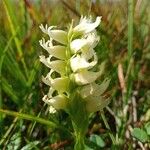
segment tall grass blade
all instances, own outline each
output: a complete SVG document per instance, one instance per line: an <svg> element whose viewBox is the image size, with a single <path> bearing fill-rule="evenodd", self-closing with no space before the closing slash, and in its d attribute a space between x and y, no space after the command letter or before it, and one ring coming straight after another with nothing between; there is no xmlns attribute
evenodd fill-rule
<svg viewBox="0 0 150 150"><path fill-rule="evenodd" d="M13 111L8 110L0 109L0 113L3 113L10 116L18 117L18 118L27 120L31 121L35 121L41 124L49 126L51 128L55 128L60 129L64 131L68 131L67 132L69 131L60 125L57 125L56 123L46 120L45 119L30 115L26 114Z"/></svg>
<svg viewBox="0 0 150 150"><path fill-rule="evenodd" d="M128 0L128 57L129 61L132 55L133 47L133 0Z"/></svg>
<svg viewBox="0 0 150 150"><path fill-rule="evenodd" d="M9 3L11 3L9 1L5 0L3 1L4 7L6 12L10 27L12 34L14 37L14 39L18 53L19 56L23 65L25 72L27 78L28 76L28 71L24 60L21 46L21 42L19 40L16 35L16 31L13 23L11 15L10 10L11 7Z"/></svg>
<svg viewBox="0 0 150 150"><path fill-rule="evenodd" d="M8 51L9 45L10 45L13 38L14 37L11 37L3 51L0 57L0 108L4 107L3 106L2 95L2 69L3 63L6 53L7 49ZM2 121L2 117L0 113L0 124Z"/></svg>

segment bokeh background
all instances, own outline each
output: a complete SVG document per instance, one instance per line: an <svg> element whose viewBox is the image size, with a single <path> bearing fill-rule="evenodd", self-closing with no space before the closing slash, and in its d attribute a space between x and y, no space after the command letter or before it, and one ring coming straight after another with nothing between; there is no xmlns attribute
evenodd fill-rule
<svg viewBox="0 0 150 150"><path fill-rule="evenodd" d="M39 44L39 40L44 36L38 27L41 24L55 25L62 29L67 29L72 19L77 23L82 15L95 17L102 16L102 21L97 30L100 37L100 42L96 48L97 53L99 58L99 62L106 62L105 70L102 77L108 77L112 79L108 90L105 94L111 96L111 102L107 108L102 112L95 113L90 116L89 125L89 129L86 136L86 142L92 150L107 149L150 149L150 58L150 0L0 0L0 149L17 150L28 150L33 149L40 150L59 149L72 150L74 142L72 132L72 127L70 119L65 112L59 111L55 114L49 114L48 109L42 100L44 93L47 93L48 89L41 81L41 76L47 74L48 69L39 62L39 57L44 51ZM115 139L115 143L112 139L112 135Z"/></svg>

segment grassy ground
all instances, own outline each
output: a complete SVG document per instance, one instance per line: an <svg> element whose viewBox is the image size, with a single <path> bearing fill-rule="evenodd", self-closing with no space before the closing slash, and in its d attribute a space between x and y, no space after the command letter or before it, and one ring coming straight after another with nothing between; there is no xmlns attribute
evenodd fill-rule
<svg viewBox="0 0 150 150"><path fill-rule="evenodd" d="M72 127L70 119L66 113L61 111L53 115L49 115L47 107L41 99L48 89L41 81L41 76L46 74L49 71L39 63L39 56L43 51L38 42L43 36L39 28L40 24L56 25L61 28L66 27L72 19L77 20L83 15L102 16L102 22L98 30L101 39L96 49L100 61L106 61L106 66L104 75L111 77L111 83L108 92L105 93L111 96L111 102L107 108L102 112L98 112L91 115L89 125L89 129L87 134L86 143L95 150L104 149L143 149L150 149L150 16L149 12L150 8L150 0L96 0L92 2L88 0L37 0L33 1L25 0L1 0L0 3L0 128L0 149L16 150L45 149L59 149L72 150L74 143L72 133Z"/></svg>

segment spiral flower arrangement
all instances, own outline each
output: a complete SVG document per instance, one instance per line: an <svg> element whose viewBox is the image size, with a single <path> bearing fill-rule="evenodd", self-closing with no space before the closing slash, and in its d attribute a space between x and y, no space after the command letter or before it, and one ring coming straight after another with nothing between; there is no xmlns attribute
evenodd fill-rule
<svg viewBox="0 0 150 150"><path fill-rule="evenodd" d="M55 113L57 110L62 109L66 111L70 115L75 133L76 142L75 145L75 150L81 150L85 149L84 138L88 125L88 117L90 113L98 111L102 109L109 104L109 98L104 98L102 95L106 90L109 84L110 80L106 79L100 84L95 83L101 75L103 71L98 65L98 58L96 53L94 50L99 41L99 37L97 34L96 29L99 25L101 21L101 17L97 17L94 23L91 18L81 17L79 24L74 27L72 22L70 26L67 31L59 30L54 26L49 26L51 27L41 25L40 28L43 32L49 36L49 40L47 42L44 38L40 41L40 45L48 52L49 56L46 58L44 55L40 56L40 61L50 69L50 71L46 77L42 77L43 82L49 86L49 90L48 94L43 97L43 101L49 105L50 113Z"/></svg>

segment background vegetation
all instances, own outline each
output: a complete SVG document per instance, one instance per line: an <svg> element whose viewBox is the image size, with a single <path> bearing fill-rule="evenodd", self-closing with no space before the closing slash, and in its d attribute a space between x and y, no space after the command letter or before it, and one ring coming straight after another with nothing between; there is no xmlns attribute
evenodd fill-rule
<svg viewBox="0 0 150 150"><path fill-rule="evenodd" d="M59 149L72 150L74 144L72 132L72 127L70 119L66 113L62 111L52 115L48 113L47 107L42 100L43 95L48 91L47 87L41 81L41 76L48 72L47 68L41 65L39 61L39 56L43 51L38 42L43 36L39 28L40 24L56 25L60 28L66 28L72 19L78 21L81 15L103 16L101 24L97 29L101 39L99 44L96 49L100 62L106 60L106 66L104 76L111 77L111 83L109 89L106 94L112 96L110 105L102 112L93 113L90 117L89 128L87 135L86 142L90 149L98 150L103 149L141 149L143 150L150 149L150 16L149 12L150 8L150 1L148 0L86 0L0 0L0 149L17 150L28 150L35 149L40 150Z"/></svg>

